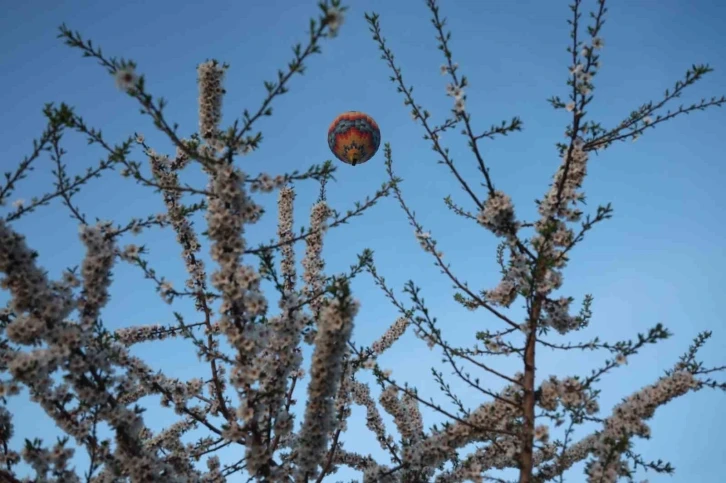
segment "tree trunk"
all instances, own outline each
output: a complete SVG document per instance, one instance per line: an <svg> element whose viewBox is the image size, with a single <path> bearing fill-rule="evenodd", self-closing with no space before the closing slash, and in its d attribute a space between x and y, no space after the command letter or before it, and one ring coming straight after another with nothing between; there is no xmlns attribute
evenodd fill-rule
<svg viewBox="0 0 726 483"><path fill-rule="evenodd" d="M522 434L519 483L531 483L533 468L533 442L535 415L535 355L537 323L541 314L543 299L541 295L535 295L528 323L529 330L525 346L523 388L524 392L523 405L524 424Z"/></svg>

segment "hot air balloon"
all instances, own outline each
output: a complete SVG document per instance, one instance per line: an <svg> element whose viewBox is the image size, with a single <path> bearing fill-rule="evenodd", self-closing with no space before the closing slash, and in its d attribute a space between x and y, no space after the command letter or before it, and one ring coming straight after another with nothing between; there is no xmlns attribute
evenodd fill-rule
<svg viewBox="0 0 726 483"><path fill-rule="evenodd" d="M328 133L328 144L334 155L343 162L353 165L365 163L375 155L380 145L380 130L374 119L364 113L356 111L351 111L340 114L331 124Z"/></svg>

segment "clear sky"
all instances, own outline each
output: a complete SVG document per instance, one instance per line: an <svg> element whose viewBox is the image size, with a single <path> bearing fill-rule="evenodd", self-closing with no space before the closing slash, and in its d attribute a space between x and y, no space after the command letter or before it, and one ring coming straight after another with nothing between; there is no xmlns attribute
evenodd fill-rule
<svg viewBox="0 0 726 483"><path fill-rule="evenodd" d="M137 102L116 89L106 70L55 38L62 21L103 47L105 55L135 59L151 93L168 98L167 119L178 124L184 137L197 130L196 65L211 57L230 63L222 125L227 126L246 109L256 110L264 97L263 80L272 80L291 58L291 45L305 41L308 19L319 11L313 1L291 0L108 2L80 0L4 2L0 25L0 128L4 141L1 171L13 170L43 130L42 104L65 101L114 143L138 130L157 151L173 154L170 145L139 112ZM625 396L651 382L672 365L699 331L714 330L715 336L700 356L710 365L723 364L726 330L719 301L726 281L724 140L726 111L715 109L684 116L653 129L637 142L617 144L591 161L585 187L590 209L612 200L615 218L596 227L572 255L561 294L574 296L578 304L586 292L594 295L592 326L571 338L577 342L598 335L609 342L630 338L662 321L676 336L646 350L602 381L601 416ZM383 32L417 98L440 123L451 108L428 10L422 0L367 0L353 3L337 39L322 42L323 55L311 57L306 75L293 78L289 93L274 101L274 115L257 124L265 136L260 150L238 162L245 172L278 174L332 158L326 143L327 126L340 111L362 110L378 120L384 142L390 142L404 196L440 245L455 272L475 289L491 289L499 280L492 234L447 210L442 199L449 194L466 207L468 199L422 137L423 129L413 122L368 31L363 12L380 12ZM520 218L531 220L536 213L533 200L542 196L559 161L554 144L562 140L569 118L564 111L554 111L545 100L554 94L566 98L570 12L566 0L464 1L440 2L453 34L450 48L469 82L467 105L477 131L520 115L525 130L483 145L483 154L498 188L512 196ZM611 127L648 100L657 101L693 63L709 63L717 70L685 92L683 104L726 92L726 3L714 1L644 0L612 3L603 32L602 66L588 115ZM418 284L446 339L455 345L470 344L476 331L500 326L484 312L468 313L452 300L451 284L419 247L401 209L389 198L362 217L329 232L325 246L328 274L343 272L366 246L374 250L379 270L398 292L409 278ZM669 459L677 469L674 477L647 474L651 482L724 482L724 394L704 390L659 409L652 421L652 440L636 442L645 459ZM40 253L39 261L55 278L67 267L80 264L82 253L75 223L58 201L13 224ZM161 196L111 172L87 185L75 199L88 216L123 221L163 209ZM173 321L172 310L162 302L137 267L117 265L111 300L102 317L109 328ZM447 404L428 368L441 365L439 355L409 333L378 362L398 380L417 386L422 395ZM386 177L382 151L363 167L340 166L336 183L328 186L328 201L342 212L378 188ZM355 322L355 344L371 344L398 316L365 274L352 287L363 306ZM179 378L207 377L190 344L174 341L133 349L153 366ZM155 269L182 287L185 271L171 232L156 230L125 242L146 243ZM587 375L606 355L541 351L537 374ZM51 441L56 434L41 411L22 395L11 400L16 426L15 448L20 449L21 438L39 436ZM69 174L79 174L104 156L77 134L64 136ZM347 450L384 456L365 425L363 410L355 406L345 439ZM460 169L476 188L481 180L463 136L451 131L443 139ZM45 158L13 196L28 199L52 190L51 161ZM251 244L269 240L275 233L275 195L261 195L269 214L248 232ZM295 227L305 224L319 187L312 182L298 185ZM152 400L144 421L156 431L177 418ZM446 376L471 409L484 401L452 376ZM513 372L521 367L515 360L501 360L497 366ZM566 481L585 481L580 464ZM426 428L442 419L424 410ZM359 478L345 468L333 479ZM189 304L174 306L193 320ZM132 159L146 161L136 147ZM190 180L201 187L205 181L198 176ZM224 463L241 454L227 452ZM597 2L585 1L585 13Z"/></svg>

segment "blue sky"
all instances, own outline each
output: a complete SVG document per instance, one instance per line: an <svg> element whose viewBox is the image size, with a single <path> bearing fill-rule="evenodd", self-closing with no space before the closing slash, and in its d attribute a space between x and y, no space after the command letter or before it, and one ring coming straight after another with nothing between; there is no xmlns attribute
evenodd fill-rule
<svg viewBox="0 0 726 483"><path fill-rule="evenodd" d="M135 101L117 90L105 70L55 38L62 21L103 47L105 55L134 59L149 91L170 101L165 115L186 137L197 129L196 65L211 57L229 63L222 125L227 126L246 109L256 109L264 97L263 80L272 80L291 58L291 45L305 41L308 19L319 11L313 1L267 0L196 2L37 1L6 4L0 23L0 106L0 131L5 139L1 171L14 169L43 129L42 104L65 101L114 143L138 130L157 151L172 153L170 145L139 112ZM610 341L629 338L662 321L676 336L646 350L601 382L603 416L623 397L654 380L678 358L699 331L714 330L714 337L701 355L708 365L722 365L726 334L718 300L726 279L726 254L723 250L726 168L722 162L726 112L714 108L660 125L635 143L617 144L591 161L584 188L591 208L613 201L614 218L598 226L573 253L561 293L580 300L587 292L595 296L591 326L570 340L585 340L596 335ZM405 198L437 241L458 276L480 290L494 287L499 274L495 261L496 239L484 230L448 211L441 200L448 194L467 206L460 188L423 139L423 129L413 122L368 31L363 12L379 12L384 35L418 101L440 122L451 108L428 10L422 0L371 0L352 4L338 38L322 43L323 54L310 58L306 75L293 78L289 93L274 101L274 115L258 122L265 137L260 150L238 161L244 172L278 174L332 158L326 143L327 125L342 110L363 110L378 120L384 142L390 142ZM477 131L519 115L525 124L523 132L483 144L483 154L498 188L512 196L520 218L531 220L535 214L533 199L542 196L559 162L554 144L562 140L569 119L564 111L554 111L545 100L553 95L566 96L570 12L566 1L484 1L440 2L453 34L450 47L468 81L467 104ZM718 19L726 17L725 3L667 0L612 3L602 35L606 41L589 116L611 127L644 102L658 100L693 63L709 63L717 70L685 92L683 104L723 94L726 83L726 36ZM468 313L452 300L451 284L420 249L402 212L392 198L327 235L325 247L328 274L344 271L364 248L373 248L379 270L396 290L411 278L419 285L446 338L455 345L469 344L477 330L498 328L497 322L482 312ZM677 469L674 477L647 474L651 482L721 482L726 465L723 461L723 394L703 390L659 409L652 421L652 440L636 443L645 458L670 460ZM14 224L40 254L39 261L55 278L66 267L80 263L82 253L75 224L57 201ZM90 183L75 199L89 216L124 221L164 209L160 196L112 173ZM119 264L104 321L109 328L172 321L172 314L137 268ZM408 332L379 362L395 379L416 385L423 396L445 403L428 367L441 367L439 355ZM328 201L342 212L378 188L386 178L381 151L371 162L354 168L340 164L337 182L328 186ZM372 343L397 318L396 312L366 275L352 285L362 305L354 330L356 345ZM174 341L133 349L153 366L175 377L188 378L205 375L190 344ZM172 233L157 230L127 241L147 245L154 268L182 287L185 273ZM539 352L538 375L587 375L606 355ZM23 394L10 403L16 415L16 445L24 437L41 436L49 440L57 433ZM104 154L73 133L64 137L71 176L98 162ZM364 424L363 411L355 407L345 439L347 449L383 456ZM464 138L452 131L443 138L459 168L475 187L481 181ZM52 189L51 163L45 158L12 198L29 199ZM261 195L269 214L248 232L251 244L268 240L275 234L275 195ZM305 224L319 187L308 182L298 186L295 227ZM152 402L145 421L154 430L169 424L176 416ZM472 409L483 401L452 376L447 378ZM580 464L569 475L568 482L585 481ZM520 363L503 359L497 367L517 371ZM442 419L424 410L426 428ZM342 469L334 479L357 478L357 473ZM194 318L188 303L173 307ZM190 180L203 187L204 180L197 174ZM141 151L134 150L133 160L144 161ZM596 5L585 1L585 13Z"/></svg>

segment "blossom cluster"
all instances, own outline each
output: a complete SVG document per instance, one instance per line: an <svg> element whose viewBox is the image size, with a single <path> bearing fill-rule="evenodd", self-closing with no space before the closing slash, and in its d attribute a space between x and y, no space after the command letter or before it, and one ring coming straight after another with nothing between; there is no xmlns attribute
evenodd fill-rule
<svg viewBox="0 0 726 483"><path fill-rule="evenodd" d="M215 141L218 135L217 130L221 120L222 106L222 97L225 91L222 86L224 76L227 66L220 65L213 60L200 64L197 69L198 73L199 97L199 129L201 137L208 142Z"/></svg>
<svg viewBox="0 0 726 483"><path fill-rule="evenodd" d="M323 289L322 271L324 267L324 262L321 256L323 245L323 237L327 227L326 222L330 214L329 208L326 202L322 200L313 205L310 217L310 234L306 239L306 252L302 264L304 270L303 277L304 286L303 293L312 300L310 305L313 312L313 315L317 317L320 313L324 299L321 297L316 297Z"/></svg>
<svg viewBox="0 0 726 483"><path fill-rule="evenodd" d="M510 197L501 191L495 191L489 197L477 217L477 221L498 236L504 236L511 235L516 229L516 223L514 217L514 208Z"/></svg>
<svg viewBox="0 0 726 483"><path fill-rule="evenodd" d="M627 467L622 461L620 457L621 448L620 443L635 435L646 438L650 438L650 429L644 421L653 416L656 408L669 401L701 386L691 373L684 371L676 371L672 375L660 379L657 383L648 386L630 396L614 408L613 415L604 421L604 430L600 434L593 450L596 459L589 464L587 471L589 478L588 483L602 482L607 483L613 483L617 481L618 477L627 476Z"/></svg>

